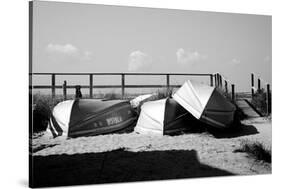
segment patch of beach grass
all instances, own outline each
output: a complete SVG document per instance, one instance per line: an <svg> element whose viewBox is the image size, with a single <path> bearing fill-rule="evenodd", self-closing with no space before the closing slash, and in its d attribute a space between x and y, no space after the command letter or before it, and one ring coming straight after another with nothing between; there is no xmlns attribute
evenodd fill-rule
<svg viewBox="0 0 281 189"><path fill-rule="evenodd" d="M252 103L254 107L256 107L258 111L259 111L264 115L269 115L271 112L271 105L269 111L268 113L267 110L268 112L267 107L267 103L269 102L271 104L271 94L270 92L269 99L267 99L267 95L266 91L262 88L262 89L257 90L254 94L252 98L251 103Z"/></svg>
<svg viewBox="0 0 281 189"><path fill-rule="evenodd" d="M269 163L271 163L272 158L271 157L271 149L267 148L263 143L256 141L243 140L241 143L240 147L237 149L233 151L236 152L244 152L248 154L252 157L256 159L257 160L263 161Z"/></svg>

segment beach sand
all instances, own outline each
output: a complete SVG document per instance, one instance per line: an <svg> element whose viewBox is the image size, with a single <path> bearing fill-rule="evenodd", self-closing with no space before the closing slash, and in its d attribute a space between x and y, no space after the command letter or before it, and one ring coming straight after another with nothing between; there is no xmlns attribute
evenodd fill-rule
<svg viewBox="0 0 281 189"><path fill-rule="evenodd" d="M245 153L234 151L240 147L242 141L262 142L267 148L271 149L271 130L272 132L271 120L264 118L255 118L243 121L244 126L239 132L229 133L211 133L207 132L199 133L187 133L176 136L147 136L134 133L124 134L114 134L89 137L83 137L67 140L60 138L51 139L47 134L33 139L32 143L33 155L33 170L34 186L55 186L85 184L104 183L137 181L202 177L217 176L238 175L271 174L271 164L256 160Z"/></svg>

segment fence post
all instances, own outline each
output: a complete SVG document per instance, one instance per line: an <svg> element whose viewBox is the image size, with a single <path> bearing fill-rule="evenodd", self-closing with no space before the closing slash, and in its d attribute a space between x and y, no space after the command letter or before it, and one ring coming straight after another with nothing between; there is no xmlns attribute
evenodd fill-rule
<svg viewBox="0 0 281 189"><path fill-rule="evenodd" d="M81 85L80 87L80 85L76 85L75 88L76 89L75 94L75 98L78 99L82 99Z"/></svg>
<svg viewBox="0 0 281 189"><path fill-rule="evenodd" d="M251 73L251 93L253 99L254 93L254 75L255 74Z"/></svg>
<svg viewBox="0 0 281 189"><path fill-rule="evenodd" d="M219 78L220 84L221 89L222 87L222 77L219 73L219 76L220 80Z"/></svg>
<svg viewBox="0 0 281 189"><path fill-rule="evenodd" d="M89 74L89 94L90 98L93 98L93 74Z"/></svg>
<svg viewBox="0 0 281 189"><path fill-rule="evenodd" d="M125 88L124 90L125 84L125 75L123 74L121 74L122 78L121 76L121 86L122 96L122 100L124 98Z"/></svg>
<svg viewBox="0 0 281 189"><path fill-rule="evenodd" d="M258 79L258 91L262 90L261 89L261 82L259 77Z"/></svg>
<svg viewBox="0 0 281 189"><path fill-rule="evenodd" d="M51 78L52 82L51 80L52 86L52 99L55 99L55 74L52 74L52 80Z"/></svg>
<svg viewBox="0 0 281 189"><path fill-rule="evenodd" d="M170 85L170 77L169 76L171 75L167 74L166 77L166 81L167 95L169 93Z"/></svg>
<svg viewBox="0 0 281 189"><path fill-rule="evenodd" d="M219 82L220 84L219 77L219 73L217 73L217 85L215 86L219 87Z"/></svg>
<svg viewBox="0 0 281 189"><path fill-rule="evenodd" d="M68 82L64 81L63 86L63 99L66 100L67 98L67 83Z"/></svg>
<svg viewBox="0 0 281 189"><path fill-rule="evenodd" d="M216 74L213 75L214 79L214 85L216 88L217 77L216 79Z"/></svg>
<svg viewBox="0 0 281 189"><path fill-rule="evenodd" d="M210 74L210 86L213 86L213 76L214 75Z"/></svg>
<svg viewBox="0 0 281 189"><path fill-rule="evenodd" d="M215 80L215 87L217 87L218 80L217 73L214 74Z"/></svg>
<svg viewBox="0 0 281 189"><path fill-rule="evenodd" d="M267 84L267 94L266 98L267 102L267 114L268 116L271 112L271 103L270 88L270 84Z"/></svg>
<svg viewBox="0 0 281 189"><path fill-rule="evenodd" d="M232 89L232 96L231 94L232 101L235 101L235 85L233 84L231 85Z"/></svg>
<svg viewBox="0 0 281 189"><path fill-rule="evenodd" d="M225 93L228 94L228 84L226 80L225 81Z"/></svg>
<svg viewBox="0 0 281 189"><path fill-rule="evenodd" d="M219 87L219 74L217 72L216 76L217 78L217 82L216 86Z"/></svg>

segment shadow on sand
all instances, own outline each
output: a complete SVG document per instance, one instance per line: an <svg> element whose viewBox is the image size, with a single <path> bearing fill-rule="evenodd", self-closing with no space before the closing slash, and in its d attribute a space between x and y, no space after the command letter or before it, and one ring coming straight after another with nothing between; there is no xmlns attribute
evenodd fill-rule
<svg viewBox="0 0 281 189"><path fill-rule="evenodd" d="M208 129L208 132L212 134L215 138L232 138L244 136L257 134L259 133L257 129L252 125L246 125L242 124L238 126L238 127L223 131L217 130L212 128Z"/></svg>
<svg viewBox="0 0 281 189"><path fill-rule="evenodd" d="M31 183L31 187L63 186L70 185L97 184L103 183L124 182L140 181L169 179L190 178L203 177L220 176L233 175L232 173L206 165L200 163L195 150L183 150L140 152L132 152L121 150L117 150L109 152L67 155L37 156L33 157L33 184Z"/></svg>

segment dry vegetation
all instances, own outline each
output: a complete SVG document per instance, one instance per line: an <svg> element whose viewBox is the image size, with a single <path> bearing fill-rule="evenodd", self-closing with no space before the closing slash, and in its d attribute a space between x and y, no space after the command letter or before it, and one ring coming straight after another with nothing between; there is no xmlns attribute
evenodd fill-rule
<svg viewBox="0 0 281 189"><path fill-rule="evenodd" d="M257 90L254 94L252 99L251 102L256 109L264 115L269 115L267 114L271 113L271 107L270 105L269 112L266 111L268 111L267 108L267 103L271 104L271 94L269 95L269 99L267 99L267 95L265 90L263 89L259 89L261 90Z"/></svg>
<svg viewBox="0 0 281 189"><path fill-rule="evenodd" d="M253 141L245 140L241 142L241 146L233 152L245 152L249 154L251 156L257 160L263 161L269 163L271 163L271 150L262 143L257 141Z"/></svg>

